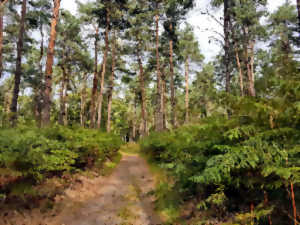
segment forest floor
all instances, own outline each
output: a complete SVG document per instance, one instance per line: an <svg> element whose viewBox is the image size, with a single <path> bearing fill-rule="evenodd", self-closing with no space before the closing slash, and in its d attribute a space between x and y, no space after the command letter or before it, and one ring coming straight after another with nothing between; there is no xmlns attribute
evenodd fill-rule
<svg viewBox="0 0 300 225"><path fill-rule="evenodd" d="M130 154L122 153L123 156L119 164L107 178L102 176L92 179L85 177L78 178L79 182L75 185L67 189L63 194L55 199L55 206L50 214L49 213L41 214L40 209L31 210L30 213L22 213L22 215L16 212L10 215L6 214L6 217L0 219L0 224L19 225L112 225L156 225L161 224L161 220L154 210L154 197L150 194L155 187L155 180L149 169L146 161L139 156L134 154Z"/></svg>

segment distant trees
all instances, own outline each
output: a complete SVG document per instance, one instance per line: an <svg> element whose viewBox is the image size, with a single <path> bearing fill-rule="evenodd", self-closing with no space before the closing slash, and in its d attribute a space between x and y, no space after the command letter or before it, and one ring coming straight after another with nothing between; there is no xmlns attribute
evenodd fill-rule
<svg viewBox="0 0 300 225"><path fill-rule="evenodd" d="M297 27L297 11L294 5L285 4L275 13L269 16L266 12L266 1L212 0L211 4L215 7L223 7L223 16L220 23L223 27L224 34L222 34L223 52L214 59L214 70L207 65L202 69L203 56L191 26L183 23L187 14L194 6L194 0L157 0L149 1L121 0L107 1L99 0L87 3L78 3L79 16L74 16L66 10L60 10L60 1L35 0L22 2L27 10L22 12L15 9L16 3L12 1L2 1L0 16L0 65L2 57L4 62L1 74L15 74L14 85L3 89L8 91L3 98L5 110L9 104L11 122L16 123L20 105L18 101L19 94L32 96L31 109L36 124L46 126L53 122L66 126L75 123L95 129L101 129L110 132L115 132L115 124L121 124L137 136L144 136L153 130L160 131L177 127L182 124L194 121L195 104L203 111L200 117L207 114L208 108L215 108L219 104L227 104L226 108L230 108L229 96L254 97L265 94L261 87L270 83L273 75L265 70L269 64L275 65L277 76L294 76L295 61L293 60L294 46L298 45L294 32ZM200 74L208 74L214 77L214 81L209 80L212 96L204 98L201 93L196 95L195 80L209 81L196 78ZM126 97L130 95L127 102L131 108L128 112L131 116L127 118L124 114L117 113L115 107L121 108L119 100ZM272 36L270 51L256 48L258 42L265 41L268 33ZM221 90L228 93L220 98L220 102L214 102ZM268 25L260 24L263 16L268 16ZM7 24L1 24L1 15L8 18ZM204 105L200 107L195 96L200 96ZM37 37L30 37L30 31L38 32ZM197 82L199 90L207 90ZM125 123L117 121L120 116ZM45 56L47 43L47 58ZM49 27L51 32L46 32Z"/></svg>

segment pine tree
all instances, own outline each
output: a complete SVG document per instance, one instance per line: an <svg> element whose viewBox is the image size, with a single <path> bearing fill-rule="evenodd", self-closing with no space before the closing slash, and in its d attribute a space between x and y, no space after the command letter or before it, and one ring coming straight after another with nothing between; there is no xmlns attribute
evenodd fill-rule
<svg viewBox="0 0 300 225"><path fill-rule="evenodd" d="M20 22L19 27L20 25L19 31L17 47L17 55L16 64L15 77L13 95L10 109L12 114L11 118L11 122L13 126L15 126L17 122L17 110L19 94L20 85L22 73L22 55L24 40L25 24L27 5L27 0L23 0L22 2L22 6Z"/></svg>
<svg viewBox="0 0 300 225"><path fill-rule="evenodd" d="M60 0L53 0L54 4L53 9L53 18L52 16L50 35L48 47L47 58L46 62L45 83L44 98L42 121L43 126L45 126L49 125L50 121L51 102L52 84L52 77L54 57L54 52L56 36L56 27L58 22L59 16Z"/></svg>

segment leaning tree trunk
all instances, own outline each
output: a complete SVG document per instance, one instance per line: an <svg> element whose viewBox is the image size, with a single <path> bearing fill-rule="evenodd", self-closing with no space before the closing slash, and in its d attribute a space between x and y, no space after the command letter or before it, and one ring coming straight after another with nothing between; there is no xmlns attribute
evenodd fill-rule
<svg viewBox="0 0 300 225"><path fill-rule="evenodd" d="M91 117L90 128L95 128L96 114L96 102L97 96L98 78L98 45L99 31L99 27L96 27L95 33L95 37L94 46L95 50L94 55L95 53L94 68L94 73L93 86L91 96L91 104L90 109Z"/></svg>
<svg viewBox="0 0 300 225"><path fill-rule="evenodd" d="M86 118L85 114L86 98L87 90L86 92L87 84L86 86L87 78L87 73L85 73L83 77L83 84L81 92L81 102L80 119L81 127L85 127Z"/></svg>
<svg viewBox="0 0 300 225"><path fill-rule="evenodd" d="M176 104L175 93L174 76L174 71L173 54L173 42L172 38L170 38L169 43L169 55L170 73L170 81L171 99L171 123L173 127L176 127ZM171 22L170 24L170 31L174 30L173 29L173 26Z"/></svg>
<svg viewBox="0 0 300 225"><path fill-rule="evenodd" d="M163 106L162 89L161 74L160 67L159 48L159 17L158 13L155 17L156 29L156 50L157 76L157 95L156 99L157 103L156 110L155 129L158 132L163 130Z"/></svg>
<svg viewBox="0 0 300 225"><path fill-rule="evenodd" d="M45 82L44 99L44 103L42 119L43 126L49 125L50 121L51 100L52 84L53 63L54 59L54 52L56 36L56 27L58 22L59 16L60 0L54 0L53 17L51 23L51 27L50 38L48 47L46 65Z"/></svg>
<svg viewBox="0 0 300 225"><path fill-rule="evenodd" d="M185 62L185 87L186 85L185 90L185 123L188 123L189 121L189 66L188 57L186 57Z"/></svg>
<svg viewBox="0 0 300 225"><path fill-rule="evenodd" d="M224 44L225 42L224 46L225 56L224 60L226 84L226 92L230 93L230 82L231 78L230 71L230 36L229 32L230 26L230 17L229 4L229 0L224 0Z"/></svg>
<svg viewBox="0 0 300 225"><path fill-rule="evenodd" d="M19 34L18 38L17 49L16 70L15 72L14 87L12 101L10 110L12 114L11 119L12 125L14 126L16 125L17 117L17 109L19 93L20 85L22 70L21 65L22 67L22 56L23 46L25 27L26 10L27 4L27 0L23 0L22 5L21 17L20 24Z"/></svg>
<svg viewBox="0 0 300 225"><path fill-rule="evenodd" d="M141 111L142 123L141 136L145 136L146 135L147 127L146 103L145 96L145 92L144 75L144 71L142 63L142 60L140 54L140 46L138 46L137 53L139 68L140 72L139 79L141 95Z"/></svg>
<svg viewBox="0 0 300 225"><path fill-rule="evenodd" d="M105 49L103 57L102 69L101 73L101 77L100 92L98 98L98 113L97 128L99 129L101 128L102 110L103 97L104 85L104 80L106 69L107 56L108 52L109 44L109 29L110 19L109 12L107 12L106 18L106 22L105 41Z"/></svg>
<svg viewBox="0 0 300 225"><path fill-rule="evenodd" d="M113 93L114 83L115 69L116 61L115 57L116 53L115 54L116 48L116 35L114 30L113 34L112 51L112 61L111 74L109 82L110 84L108 94L108 98L107 121L107 132L110 132L111 130L111 117L112 101Z"/></svg>

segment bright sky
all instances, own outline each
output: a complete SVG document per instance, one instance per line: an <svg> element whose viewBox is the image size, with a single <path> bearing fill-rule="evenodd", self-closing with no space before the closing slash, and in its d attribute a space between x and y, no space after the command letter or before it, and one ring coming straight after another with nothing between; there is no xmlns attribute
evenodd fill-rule
<svg viewBox="0 0 300 225"><path fill-rule="evenodd" d="M201 12L206 10L209 6L210 0L196 0L196 6L194 10L189 14L188 18L188 22L194 26L196 34L200 44L201 51L205 56L207 61L211 60L216 54L220 51L221 47L218 43L212 40L211 36L217 37L219 38L216 32L221 33L223 32L221 26L207 15L202 15ZM77 8L75 0L62 0L62 7L69 10L74 14L76 14ZM287 0L268 0L268 8L270 12L275 10ZM222 17L222 9L215 11L209 11L217 18ZM88 0L81 0L81 2L85 2ZM210 38L211 40L213 41L209 42Z"/></svg>

